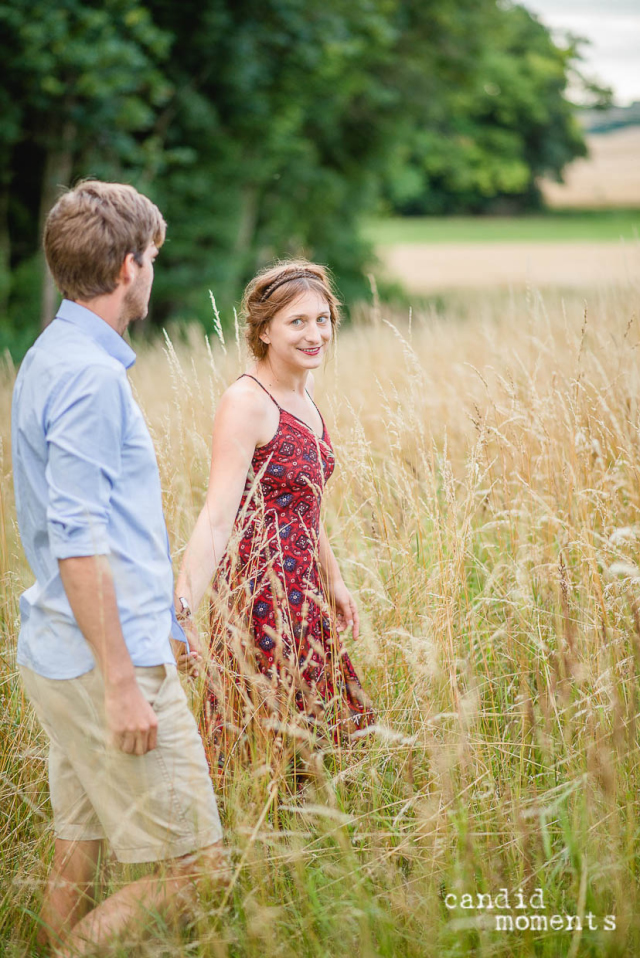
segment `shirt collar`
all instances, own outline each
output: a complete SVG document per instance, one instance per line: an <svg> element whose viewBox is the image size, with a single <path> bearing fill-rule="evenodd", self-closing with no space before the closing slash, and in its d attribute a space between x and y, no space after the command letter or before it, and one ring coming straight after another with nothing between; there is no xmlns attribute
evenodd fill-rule
<svg viewBox="0 0 640 958"><path fill-rule="evenodd" d="M110 356L122 363L125 368L130 368L135 362L136 356L133 350L117 332L103 319L89 309L73 301L63 299L55 318L69 323L80 329L103 348Z"/></svg>

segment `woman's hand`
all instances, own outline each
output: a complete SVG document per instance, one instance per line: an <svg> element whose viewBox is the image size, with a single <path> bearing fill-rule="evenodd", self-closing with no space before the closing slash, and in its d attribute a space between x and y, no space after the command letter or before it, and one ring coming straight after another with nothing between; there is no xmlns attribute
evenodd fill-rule
<svg viewBox="0 0 640 958"><path fill-rule="evenodd" d="M351 628L353 639L357 640L359 636L359 617L355 601L343 582L341 582L329 587L329 594L331 602L335 608L337 620L337 631L341 633Z"/></svg>
<svg viewBox="0 0 640 958"><path fill-rule="evenodd" d="M202 657L199 633L193 621L189 619L181 621L182 627L187 637L189 644L189 652L182 641L171 638L171 644L178 669L194 679L198 677L200 673L202 665Z"/></svg>

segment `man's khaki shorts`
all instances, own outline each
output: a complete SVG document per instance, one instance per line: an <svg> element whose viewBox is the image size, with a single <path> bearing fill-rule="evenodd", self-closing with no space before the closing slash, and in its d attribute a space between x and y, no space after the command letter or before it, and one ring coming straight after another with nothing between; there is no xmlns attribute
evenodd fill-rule
<svg viewBox="0 0 640 958"><path fill-rule="evenodd" d="M26 691L49 738L49 779L56 837L69 841L107 839L121 862L148 862L180 857L220 841L222 834L218 811L202 743L174 664L135 669L138 685L158 717L157 747L143 756L127 755L110 744L106 724L102 676L97 668L77 678L66 680L47 679L25 667L20 668Z"/></svg>

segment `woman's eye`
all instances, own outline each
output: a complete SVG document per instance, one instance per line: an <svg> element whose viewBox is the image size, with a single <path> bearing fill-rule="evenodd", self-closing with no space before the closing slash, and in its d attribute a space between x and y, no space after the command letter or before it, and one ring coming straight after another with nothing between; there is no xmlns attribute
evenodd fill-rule
<svg viewBox="0 0 640 958"><path fill-rule="evenodd" d="M302 323L302 320L298 318L294 319L293 319L291 324L294 325Z"/></svg>
<svg viewBox="0 0 640 958"><path fill-rule="evenodd" d="M324 315L318 317L317 322L320 324L327 324L329 321L329 317Z"/></svg>

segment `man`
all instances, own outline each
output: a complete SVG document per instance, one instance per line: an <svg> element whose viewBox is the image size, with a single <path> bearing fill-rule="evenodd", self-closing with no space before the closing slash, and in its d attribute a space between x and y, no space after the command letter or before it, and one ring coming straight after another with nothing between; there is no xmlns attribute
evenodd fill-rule
<svg viewBox="0 0 640 958"><path fill-rule="evenodd" d="M202 743L179 681L169 636L174 622L173 581L157 465L151 439L125 374L136 356L122 337L129 323L147 315L155 259L167 227L157 207L129 186L86 180L61 197L48 216L43 239L52 276L65 297L57 316L26 355L16 381L12 417L13 465L19 528L27 557L37 582L22 595L18 661L25 688L50 741L49 776L56 839L53 865L42 907L42 937L67 955L104 943L151 912L176 917L202 872L224 881L220 823ZM105 837L122 862L166 862L163 870L126 886L94 908L90 893Z"/></svg>

